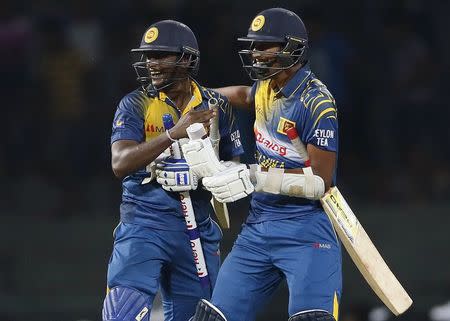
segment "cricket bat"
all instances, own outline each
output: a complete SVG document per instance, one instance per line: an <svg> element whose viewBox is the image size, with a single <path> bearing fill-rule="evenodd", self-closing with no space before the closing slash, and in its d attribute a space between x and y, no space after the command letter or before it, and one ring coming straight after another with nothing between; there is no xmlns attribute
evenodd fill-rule
<svg viewBox="0 0 450 321"><path fill-rule="evenodd" d="M397 316L403 313L411 306L413 301L389 268L342 195L337 187L332 187L320 200L324 210L330 219L341 241L355 264L369 285L385 305ZM286 132L293 145L309 167L310 161L304 145L299 138L295 128L291 128Z"/></svg>
<svg viewBox="0 0 450 321"><path fill-rule="evenodd" d="M210 290L211 292L211 285L202 246L201 244L200 235L197 225L194 211L189 191L179 193L182 212L185 220L195 265L201 286ZM165 130L168 130L174 126L173 118L171 114L164 114L162 118ZM180 147L178 142L172 142L172 156L176 159L181 159L182 157Z"/></svg>
<svg viewBox="0 0 450 321"><path fill-rule="evenodd" d="M333 187L322 197L321 202L325 211L329 217L341 241L355 264L365 279L372 289L386 306L397 316L403 313L411 306L413 301L392 272L374 245L364 229L347 203L337 187Z"/></svg>
<svg viewBox="0 0 450 321"><path fill-rule="evenodd" d="M230 229L230 220L229 215L228 208L226 203L220 203L214 197L211 199L211 203L214 209L218 222L222 229ZM217 157L219 156L219 144L220 140L219 125L219 119L218 114L211 120L210 126L209 136ZM218 109L218 102L216 98L209 98L208 103L209 109Z"/></svg>

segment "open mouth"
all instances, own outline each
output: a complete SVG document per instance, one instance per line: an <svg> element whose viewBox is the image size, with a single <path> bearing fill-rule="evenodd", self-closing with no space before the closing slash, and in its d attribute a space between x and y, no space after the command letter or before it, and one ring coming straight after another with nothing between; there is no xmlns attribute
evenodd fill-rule
<svg viewBox="0 0 450 321"><path fill-rule="evenodd" d="M159 71L151 71L150 74L151 79L154 80L158 80L166 78L166 73Z"/></svg>

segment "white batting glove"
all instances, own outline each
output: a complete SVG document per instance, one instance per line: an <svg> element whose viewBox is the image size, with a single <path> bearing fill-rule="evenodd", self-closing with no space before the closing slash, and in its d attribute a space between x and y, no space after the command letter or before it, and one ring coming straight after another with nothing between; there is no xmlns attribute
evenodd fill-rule
<svg viewBox="0 0 450 321"><path fill-rule="evenodd" d="M210 142L209 138L205 138L207 139L191 140L182 146L183 154L185 158L187 163L192 171L194 173L200 178L213 176L215 174L219 172L224 171L227 167L225 164L219 161Z"/></svg>
<svg viewBox="0 0 450 321"><path fill-rule="evenodd" d="M192 172L184 159L175 159L170 157L165 160L157 164L156 174L158 183L161 184L164 190L174 192L183 192L197 189L198 183L198 179L196 175Z"/></svg>
<svg viewBox="0 0 450 321"><path fill-rule="evenodd" d="M211 177L204 177L202 181L206 189L210 191L217 200L222 203L234 202L247 196L254 191L254 187L250 180L250 172L245 164L239 164L241 165L233 166L218 173L217 173Z"/></svg>

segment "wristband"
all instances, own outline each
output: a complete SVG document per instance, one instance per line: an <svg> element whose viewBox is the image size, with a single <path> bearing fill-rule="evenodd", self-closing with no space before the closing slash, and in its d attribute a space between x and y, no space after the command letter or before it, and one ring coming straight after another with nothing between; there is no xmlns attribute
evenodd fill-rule
<svg viewBox="0 0 450 321"><path fill-rule="evenodd" d="M171 142L177 142L177 140L172 138L169 133L169 130L165 130L166 135L169 139Z"/></svg>

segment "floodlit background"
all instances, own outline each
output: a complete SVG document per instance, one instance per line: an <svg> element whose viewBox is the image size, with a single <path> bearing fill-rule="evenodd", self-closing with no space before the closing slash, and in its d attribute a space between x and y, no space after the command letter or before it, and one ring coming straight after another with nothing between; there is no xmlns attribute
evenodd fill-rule
<svg viewBox="0 0 450 321"><path fill-rule="evenodd" d="M340 146L338 184L374 242L416 303L399 321L450 321L450 168L449 91L450 61L449 20L450 0L402 0L324 1L314 0L256 1L120 0L24 1L1 0L0 5L0 86L2 139L0 143L0 321L101 321L102 302L105 292L106 267L112 247L112 231L119 220L120 182L113 177L110 166L109 138L114 111L121 97L136 87L130 49L138 45L144 31L153 22L168 18L179 20L190 26L198 38L201 51L200 82L209 87L250 83L240 64L236 38L245 34L253 17L263 9L279 6L293 10L303 18L310 33L311 65L318 77L326 83L336 98L340 117ZM344 288L340 317L341 321L379 321L392 319L344 252ZM273 301L264 310L258 321L287 320L287 288L282 284ZM246 214L248 199L231 206L232 230L224 235L223 256L227 254ZM252 114L238 110L238 119L247 153L244 160L253 161ZM152 321L162 320L157 302Z"/></svg>

